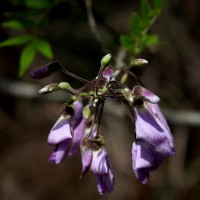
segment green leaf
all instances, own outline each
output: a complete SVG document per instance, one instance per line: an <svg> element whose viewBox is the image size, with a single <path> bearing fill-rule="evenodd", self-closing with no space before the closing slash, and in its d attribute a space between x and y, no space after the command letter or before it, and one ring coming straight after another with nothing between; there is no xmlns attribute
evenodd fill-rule
<svg viewBox="0 0 200 200"><path fill-rule="evenodd" d="M88 119L90 115L90 109L89 105L86 105L83 109L83 116L86 118L84 119Z"/></svg>
<svg viewBox="0 0 200 200"><path fill-rule="evenodd" d="M24 74L28 68L29 66L32 62L35 56L36 52L36 50L33 44L31 43L29 44L23 48L23 49L20 56L20 65L19 74L20 76L24 75Z"/></svg>
<svg viewBox="0 0 200 200"><path fill-rule="evenodd" d="M120 39L120 41L123 47L128 48L133 48L134 42L131 37L127 36L121 36Z"/></svg>
<svg viewBox="0 0 200 200"><path fill-rule="evenodd" d="M154 7L157 9L161 9L163 2L163 0L154 0Z"/></svg>
<svg viewBox="0 0 200 200"><path fill-rule="evenodd" d="M20 29L27 28L33 26L34 22L31 20L25 19L22 19L18 20L12 20L6 21L1 24L3 28L7 28Z"/></svg>
<svg viewBox="0 0 200 200"><path fill-rule="evenodd" d="M150 47L155 45L158 44L159 40L158 36L156 35L152 35L154 34L150 35L144 35L141 41L144 46Z"/></svg>
<svg viewBox="0 0 200 200"><path fill-rule="evenodd" d="M131 23L130 21L131 25L131 31L133 35L138 35L136 36L140 35L141 31L140 23L140 19L137 13L133 12L131 16Z"/></svg>
<svg viewBox="0 0 200 200"><path fill-rule="evenodd" d="M38 52L42 54L44 56L49 59L53 58L53 54L51 46L48 41L47 41L42 38L36 38L34 41L34 45Z"/></svg>
<svg viewBox="0 0 200 200"><path fill-rule="evenodd" d="M39 0L27 0L24 2L27 7L38 9L44 9L48 7L52 4L54 0L41 0L43 1Z"/></svg>
<svg viewBox="0 0 200 200"><path fill-rule="evenodd" d="M28 35L20 35L18 36L14 36L16 37L9 38L0 43L0 47L10 46L21 45L26 43L30 41L33 37L34 36Z"/></svg>
<svg viewBox="0 0 200 200"><path fill-rule="evenodd" d="M28 17L39 16L44 14L44 12L40 10L32 10L34 9L30 10L31 9L27 10L27 7L26 10L9 12L4 12L4 16L7 17L16 17L14 18L19 17Z"/></svg>
<svg viewBox="0 0 200 200"><path fill-rule="evenodd" d="M149 15L151 10L150 6L148 2L148 0L142 0L141 3L140 8L141 6L141 12L140 10L142 18L145 20L149 20Z"/></svg>

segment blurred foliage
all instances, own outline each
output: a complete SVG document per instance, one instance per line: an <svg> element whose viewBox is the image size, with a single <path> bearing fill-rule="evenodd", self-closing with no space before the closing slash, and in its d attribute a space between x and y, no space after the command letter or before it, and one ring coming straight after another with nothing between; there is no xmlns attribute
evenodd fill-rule
<svg viewBox="0 0 200 200"><path fill-rule="evenodd" d="M47 15L48 13L56 3L56 0L42 0L44 1L36 0L13 0L9 3L16 7L21 7L20 11L5 12L4 15L6 19L1 25L4 28L16 30L21 30L18 35L11 37L6 39L0 43L0 47L16 46L23 45L20 57L19 70L19 75L22 76L26 71L34 59L37 53L39 53L48 59L53 59L53 52L50 43L43 38L39 34L39 29L44 27L48 25L48 19ZM24 34L25 31L28 34Z"/></svg>
<svg viewBox="0 0 200 200"><path fill-rule="evenodd" d="M53 59L53 53L51 45L48 41L40 36L40 29L44 29L49 24L48 19L48 15L54 6L63 1L59 0L42 0L44 1L36 0L11 0L10 5L21 8L17 11L9 11L4 13L5 19L1 25L3 28L16 30L20 32L16 36L12 36L6 39L0 43L0 47L17 46L22 45L22 50L20 56L19 71L19 75L22 76L26 71L30 65L33 61L38 52L39 53L48 59ZM141 0L140 9L139 13L133 12L130 18L130 24L131 28L129 37L124 35L120 37L120 41L122 46L129 52L136 56L141 53L144 49L158 44L159 40L157 35L147 33L149 29L153 24L158 15L159 15L165 6L168 1L164 0L154 0L152 8L147 0Z"/></svg>
<svg viewBox="0 0 200 200"><path fill-rule="evenodd" d="M162 11L165 7L168 1L164 0L154 0L153 3L153 7L151 7L148 0L141 0L140 8L140 12L139 13L133 12L131 16L130 23L130 32L131 32L129 36L124 35L120 37L120 41L122 46L128 51L132 53L135 57L136 56L141 53L144 49L158 44L159 40L158 36L154 34L149 34L148 31L150 29L157 17Z"/></svg>

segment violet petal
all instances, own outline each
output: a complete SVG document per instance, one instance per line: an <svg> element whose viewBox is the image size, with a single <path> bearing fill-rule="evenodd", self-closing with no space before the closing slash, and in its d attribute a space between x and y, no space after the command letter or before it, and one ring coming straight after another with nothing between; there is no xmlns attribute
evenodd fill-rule
<svg viewBox="0 0 200 200"><path fill-rule="evenodd" d="M149 143L154 150L161 153L165 155L174 155L174 145L173 138L172 138L170 130L164 127L166 126L161 123L161 120L159 124L157 117L152 115L147 109L143 108L136 108L135 111L135 115L136 123L135 121L136 135L136 139L139 139ZM151 108L157 107L157 105L155 104L151 104ZM157 116L162 116L162 113L157 110L158 111Z"/></svg>
<svg viewBox="0 0 200 200"><path fill-rule="evenodd" d="M49 161L54 163L59 164L64 158L70 147L70 145L71 139L69 139L64 141L63 141L56 145L55 149L51 156L50 155Z"/></svg>
<svg viewBox="0 0 200 200"><path fill-rule="evenodd" d="M72 138L70 126L69 117L62 115L57 121L51 130L49 135L48 138L48 143L52 145L55 145L67 139Z"/></svg>
<svg viewBox="0 0 200 200"><path fill-rule="evenodd" d="M138 179L144 184L146 184L148 182L149 176L149 172L155 170L161 163L165 157L165 156L159 153L152 150L149 145L142 141L137 140L137 141L133 143L132 152L132 161L133 169L135 173L137 179Z"/></svg>

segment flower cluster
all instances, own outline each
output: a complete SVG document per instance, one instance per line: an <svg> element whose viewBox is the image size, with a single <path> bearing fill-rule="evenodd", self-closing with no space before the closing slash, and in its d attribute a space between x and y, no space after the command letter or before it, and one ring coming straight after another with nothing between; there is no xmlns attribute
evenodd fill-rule
<svg viewBox="0 0 200 200"><path fill-rule="evenodd" d="M54 151L48 161L58 164L67 156L72 156L80 149L82 160L82 169L81 178L89 171L93 172L96 178L97 188L100 194L113 191L115 183L112 167L108 154L105 148L105 142L104 137L99 133L102 113L106 98L112 98L116 99L123 105L135 127L135 132L133 135L132 158L132 163L136 178L144 184L148 182L150 172L158 168L166 156L171 156L175 154L174 143L170 130L164 117L158 105L159 97L144 87L133 72L129 70L134 66L139 66L149 63L143 59L134 59L128 67L115 70L109 64L111 57L110 53L102 58L101 65L98 75L95 79L89 81L78 76L68 71L57 62L53 62L45 66L35 70L30 74L32 77L38 79L47 77L57 71L61 71L70 76L84 83L83 87L79 89L72 88L69 83L65 82L58 83L53 83L46 86L39 91L42 95L59 90L65 91L71 95L67 102L61 106L61 115L49 133L48 140L49 144L55 146ZM130 75L139 83L130 89L125 83L124 75ZM86 99L87 103L83 106L82 99Z"/></svg>

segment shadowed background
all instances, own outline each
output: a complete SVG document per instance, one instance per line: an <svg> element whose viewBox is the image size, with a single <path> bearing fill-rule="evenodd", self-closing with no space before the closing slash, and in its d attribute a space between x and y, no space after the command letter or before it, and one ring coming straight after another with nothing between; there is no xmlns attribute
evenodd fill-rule
<svg viewBox="0 0 200 200"><path fill-rule="evenodd" d="M175 139L176 149L176 156L167 158L157 170L151 173L150 181L147 185L143 185L136 179L132 169L131 151L134 135L134 126L131 122L121 106L116 102L107 101L100 131L105 136L107 149L113 166L116 180L116 187L112 193L101 196L97 193L95 178L91 172L80 180L81 166L80 153L66 159L59 165L48 163L48 157L54 149L46 143L49 131L59 116L60 105L67 99L67 95L59 92L42 97L37 93L38 89L52 82L69 81L76 88L80 87L81 83L71 78L59 73L43 80L36 81L31 79L28 74L31 70L50 62L43 57L38 55L28 71L22 78L18 77L18 66L21 47L8 47L0 49L0 193L0 200L36 200L53 199L62 200L66 199L73 200L83 199L134 200L150 199L155 200L195 200L200 198L200 148L199 144L200 138L200 31L199 23L200 17L200 4L198 0L173 0L156 21L150 32L159 35L161 42L158 46L144 51L140 57L149 60L149 65L145 68L135 71L146 86L156 93L161 99L161 107L168 121ZM68 0L58 4L48 13L50 21L48 26L40 30L40 34L51 43L54 53L54 60L59 60L68 70L90 80L95 77L99 69L102 56L106 53L89 27L85 5L84 1L72 1ZM129 33L129 21L131 13L139 9L139 1L125 1L119 0L101 1L93 0L93 11L101 41L113 56L112 65L117 62L120 35ZM19 10L22 8L14 6L10 1L2 0L0 8L0 21L4 20L3 12ZM14 31L0 28L0 41L10 36L15 35Z"/></svg>

